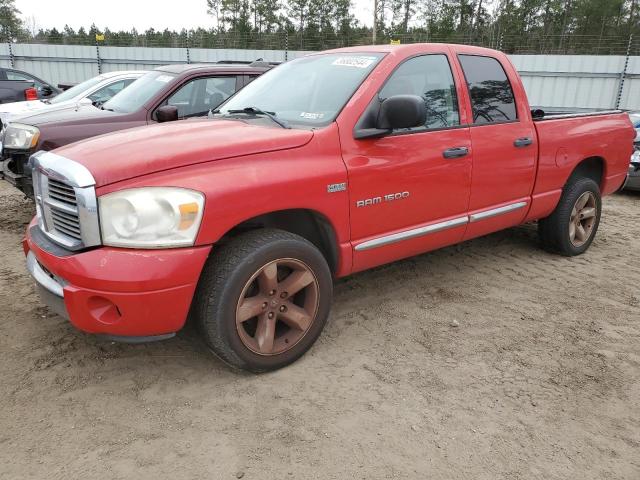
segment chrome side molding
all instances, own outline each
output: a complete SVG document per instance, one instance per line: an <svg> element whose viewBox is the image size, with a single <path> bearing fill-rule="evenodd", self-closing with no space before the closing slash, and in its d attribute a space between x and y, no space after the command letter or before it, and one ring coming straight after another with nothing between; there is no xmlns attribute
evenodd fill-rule
<svg viewBox="0 0 640 480"><path fill-rule="evenodd" d="M400 232L393 234L380 237L356 245L355 250L360 251L366 250L379 247L409 239L418 237L437 232L447 229L467 224L468 222L468 217L464 216L450 220Z"/></svg>
<svg viewBox="0 0 640 480"><path fill-rule="evenodd" d="M355 246L355 251L363 251L384 246L406 240L434 233L459 226L493 217L499 215L508 213L525 207L529 202L522 201L500 207L480 212L467 216L467 215L442 222L436 223L421 227L415 228L392 234L383 236L366 241Z"/></svg>
<svg viewBox="0 0 640 480"><path fill-rule="evenodd" d="M476 213L469 216L469 222L474 222L506 213L525 207L528 203L523 201L508 205Z"/></svg>

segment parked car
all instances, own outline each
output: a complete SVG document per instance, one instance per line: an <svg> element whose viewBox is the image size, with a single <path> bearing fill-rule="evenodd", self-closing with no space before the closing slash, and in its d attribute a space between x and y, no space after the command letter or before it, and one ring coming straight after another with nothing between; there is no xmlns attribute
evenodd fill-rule
<svg viewBox="0 0 640 480"><path fill-rule="evenodd" d="M250 65L226 65L222 64L208 65L172 65L158 68L144 75L99 108L89 105L82 105L77 108L43 112L21 117L7 127L2 135L3 152L2 156L4 178L31 197L33 193L28 160L33 153L40 150L51 150L67 144L98 135L152 123L169 121L204 115L213 110L237 90L271 67L267 64L255 63Z"/></svg>
<svg viewBox="0 0 640 480"><path fill-rule="evenodd" d="M49 99L54 97L60 93L59 89L31 74L18 70L0 67L0 104L41 99Z"/></svg>
<svg viewBox="0 0 640 480"><path fill-rule="evenodd" d="M99 107L137 79L148 72L142 71L123 71L102 74L85 81L68 89L51 99L17 102L0 105L0 119L2 123L2 128L18 116L23 116L37 113L59 111L65 109L75 109L79 102Z"/></svg>
<svg viewBox="0 0 640 480"><path fill-rule="evenodd" d="M629 115L631 122L635 128L636 134L634 141L634 149L630 161L627 180L624 186L624 189L629 190L640 191L640 112L629 112Z"/></svg>
<svg viewBox="0 0 640 480"><path fill-rule="evenodd" d="M620 112L550 116L540 113L534 122L520 77L505 54L487 49L460 45L420 44L401 46L366 46L316 53L284 64L259 77L221 106L214 117L134 129L81 142L33 157L38 216L29 225L24 243L28 266L46 303L82 330L127 342L170 338L190 317L213 352L233 366L253 371L273 370L293 362L311 347L322 331L331 307L332 279L537 219L543 247L568 257L584 253L594 240L601 216L601 197L617 190L625 180L634 131L626 114Z"/></svg>

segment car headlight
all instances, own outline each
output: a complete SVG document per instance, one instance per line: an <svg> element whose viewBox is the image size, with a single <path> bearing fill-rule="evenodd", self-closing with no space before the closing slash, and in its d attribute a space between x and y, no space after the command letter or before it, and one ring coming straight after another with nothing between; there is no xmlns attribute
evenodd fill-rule
<svg viewBox="0 0 640 480"><path fill-rule="evenodd" d="M102 239L103 244L109 246L136 248L169 248L193 245L201 222L204 206L204 194L193 190L171 187L146 187L129 189L115 192L99 197L99 211Z"/></svg>
<svg viewBox="0 0 640 480"><path fill-rule="evenodd" d="M3 144L4 148L24 150L30 149L36 146L40 135L40 131L37 127L29 125L17 123L9 123L4 132L3 139Z"/></svg>

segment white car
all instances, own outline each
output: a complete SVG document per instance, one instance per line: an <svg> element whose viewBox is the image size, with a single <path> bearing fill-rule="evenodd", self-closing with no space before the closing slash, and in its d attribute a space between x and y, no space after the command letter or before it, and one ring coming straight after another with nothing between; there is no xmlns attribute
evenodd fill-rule
<svg viewBox="0 0 640 480"><path fill-rule="evenodd" d="M14 119L23 115L70 108L75 108L80 104L92 104L99 107L134 81L146 73L146 71L122 71L101 74L74 86L49 100L38 100L9 103L0 105L0 119L3 128Z"/></svg>

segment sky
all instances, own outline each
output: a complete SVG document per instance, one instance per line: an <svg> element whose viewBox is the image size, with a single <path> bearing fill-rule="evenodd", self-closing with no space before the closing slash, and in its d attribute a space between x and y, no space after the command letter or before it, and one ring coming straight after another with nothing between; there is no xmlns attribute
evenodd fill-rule
<svg viewBox="0 0 640 480"><path fill-rule="evenodd" d="M93 22L100 28L108 27L112 30L130 30L135 27L140 32L152 27L157 30L171 29L176 30L201 27L208 28L215 26L213 18L206 13L206 0L182 0L178 2L170 0L54 0L15 0L16 7L22 12L22 17L30 27L34 23L37 28L56 28L61 29L67 24L77 30L80 26L89 27ZM354 14L361 24L372 25L373 0L354 0Z"/></svg>

